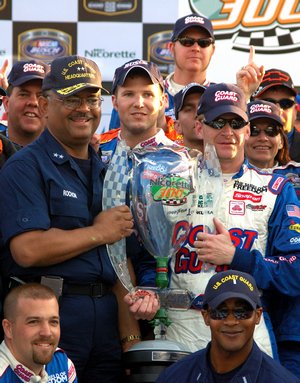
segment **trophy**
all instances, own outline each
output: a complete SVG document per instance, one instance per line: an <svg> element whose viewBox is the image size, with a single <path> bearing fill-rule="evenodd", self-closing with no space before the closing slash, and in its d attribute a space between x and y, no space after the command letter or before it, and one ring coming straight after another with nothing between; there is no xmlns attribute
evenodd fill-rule
<svg viewBox="0 0 300 383"><path fill-rule="evenodd" d="M159 296L160 308L153 321L153 325L160 329L156 335L156 339L165 339L166 328L170 323L167 314L167 309L187 310L191 306L194 296L189 290L168 288L168 261L180 248L187 238L192 224L197 201L197 177L199 157L199 151L190 151L186 148L177 146L163 146L133 150L130 155L133 161L131 181L131 206L137 230L144 246L156 260L156 288L142 288L136 287L137 294L132 295L139 297L151 290Z"/></svg>

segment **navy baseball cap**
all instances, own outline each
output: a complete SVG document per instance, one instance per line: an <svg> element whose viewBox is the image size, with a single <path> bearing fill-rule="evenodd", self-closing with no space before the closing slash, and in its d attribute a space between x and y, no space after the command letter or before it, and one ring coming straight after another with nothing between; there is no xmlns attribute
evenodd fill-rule
<svg viewBox="0 0 300 383"><path fill-rule="evenodd" d="M47 64L42 61L33 59L28 61L18 61L13 65L11 70L8 76L8 84L14 86L19 86L29 81L34 80L43 80L48 72L50 68L48 64Z"/></svg>
<svg viewBox="0 0 300 383"><path fill-rule="evenodd" d="M203 305L204 309L208 306L213 309L215 309L226 300L232 298L238 298L247 301L254 309L262 306L259 292L255 280L250 274L234 270L229 270L220 272L213 275L208 282L203 298Z"/></svg>
<svg viewBox="0 0 300 383"><path fill-rule="evenodd" d="M267 101L261 100L256 100L247 104L247 110L249 121L251 121L255 120L259 118L265 118L269 119L282 126L283 126L283 122L281 116L280 110L277 106L276 104Z"/></svg>
<svg viewBox="0 0 300 383"><path fill-rule="evenodd" d="M295 97L297 94L297 92L294 86L291 76L286 72L282 70L278 69L270 69L265 72L265 73L260 85L257 90L253 93L252 97L258 97L260 96L268 89L275 86L282 86L287 88L292 91Z"/></svg>
<svg viewBox="0 0 300 383"><path fill-rule="evenodd" d="M196 93L200 93L201 94L205 91L206 87L198 83L192 82L194 83L190 83L187 85L185 87L175 94L174 98L175 112L175 118L178 119L178 114L182 108L184 103L185 97L190 94Z"/></svg>
<svg viewBox="0 0 300 383"><path fill-rule="evenodd" d="M42 86L42 91L52 90L62 97L70 96L79 92L87 88L103 89L108 93L109 93L106 89L102 87L102 77L98 66L94 61L78 55L74 55L72 56L66 56L57 58L52 61L50 70L46 77L44 78Z"/></svg>
<svg viewBox="0 0 300 383"><path fill-rule="evenodd" d="M114 75L112 86L112 93L115 93L117 86L122 86L126 79L128 74L133 70L139 69L143 70L147 73L151 80L153 84L158 83L162 88L164 90L163 78L158 67L155 63L139 59L135 59L137 60L132 60L117 68Z"/></svg>
<svg viewBox="0 0 300 383"><path fill-rule="evenodd" d="M229 113L233 113L241 117L244 121L248 121L247 110L247 106L245 96L240 88L233 84L220 83L218 84L210 85L204 92L200 100L197 111L197 115L204 114L205 119L209 122L217 118L223 114Z"/></svg>
<svg viewBox="0 0 300 383"><path fill-rule="evenodd" d="M7 93L6 92L1 86L0 89L0 95L2 96L6 96Z"/></svg>
<svg viewBox="0 0 300 383"><path fill-rule="evenodd" d="M178 19L175 23L171 39L173 42L187 29L193 27L198 27L202 28L207 31L212 38L214 38L213 26L212 25L211 21L205 17L201 15L193 13Z"/></svg>

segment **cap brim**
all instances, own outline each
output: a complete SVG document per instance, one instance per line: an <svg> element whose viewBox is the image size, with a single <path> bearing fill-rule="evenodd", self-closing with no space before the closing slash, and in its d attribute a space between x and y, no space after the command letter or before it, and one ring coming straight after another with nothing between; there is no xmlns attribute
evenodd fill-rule
<svg viewBox="0 0 300 383"><path fill-rule="evenodd" d="M209 29L202 25L199 25L199 23L193 24L192 23L187 25L179 31L176 35L175 37L173 34L172 41L173 41L179 37L184 31L190 28L200 28L206 31L209 35L211 37L214 39L214 35L213 32L209 30Z"/></svg>
<svg viewBox="0 0 300 383"><path fill-rule="evenodd" d="M256 98L260 96L266 91L271 88L277 86L281 86L286 88L290 90L295 96L297 95L297 91L289 86L281 82L277 83L273 83L264 87L259 93L255 93L254 91L254 98Z"/></svg>
<svg viewBox="0 0 300 383"><path fill-rule="evenodd" d="M154 77L148 69L143 66L139 65L135 65L135 66L130 67L124 77L123 81L121 85L123 85L129 73L133 70L138 69L142 69L147 73L151 80L153 84L155 84L157 83L161 85L160 81L155 77Z"/></svg>
<svg viewBox="0 0 300 383"><path fill-rule="evenodd" d="M0 87L0 95L5 96L6 96L7 93L6 92L3 88Z"/></svg>
<svg viewBox="0 0 300 383"><path fill-rule="evenodd" d="M21 77L15 81L10 84L13 86L19 86L30 81L34 80L38 80L43 81L44 77L35 75L27 75L29 76L25 76Z"/></svg>
<svg viewBox="0 0 300 383"><path fill-rule="evenodd" d="M243 119L244 121L248 121L248 117L247 113L238 107L233 105L222 105L205 112L204 113L205 119L209 122L210 122L215 119L224 114L231 113L233 113L237 115ZM200 114L201 114L201 109L199 110Z"/></svg>
<svg viewBox="0 0 300 383"><path fill-rule="evenodd" d="M268 119L273 121L281 125L282 126L283 126L283 122L279 116L269 116L265 114L257 114L259 113L255 114L255 116L249 118L249 121L253 121L260 118Z"/></svg>
<svg viewBox="0 0 300 383"><path fill-rule="evenodd" d="M259 298L258 297L258 302L253 301L250 297L245 294L241 293L235 293L231 291L232 292L226 292L222 294L222 293L217 296L212 300L208 302L204 302L203 304L205 305L207 304L210 308L215 309L222 303L228 299L234 298L238 298L246 301L250 304L253 309L256 309L257 307L261 307L261 303Z"/></svg>
<svg viewBox="0 0 300 383"><path fill-rule="evenodd" d="M77 93L85 89L89 88L98 89L96 90L102 89L109 94L109 91L102 87L97 84L84 83L80 83L69 87L58 89L52 89L53 91L62 97L67 97Z"/></svg>

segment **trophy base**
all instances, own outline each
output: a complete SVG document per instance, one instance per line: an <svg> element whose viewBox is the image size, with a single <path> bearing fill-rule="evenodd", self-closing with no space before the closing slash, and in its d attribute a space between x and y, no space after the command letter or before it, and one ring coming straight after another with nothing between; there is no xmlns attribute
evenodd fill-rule
<svg viewBox="0 0 300 383"><path fill-rule="evenodd" d="M182 343L165 340L150 340L148 341L144 341L134 344L129 350L123 354L124 367L128 370L130 370L130 375L128 375L126 382L129 383L154 383L162 371L173 363L190 354L190 353Z"/></svg>

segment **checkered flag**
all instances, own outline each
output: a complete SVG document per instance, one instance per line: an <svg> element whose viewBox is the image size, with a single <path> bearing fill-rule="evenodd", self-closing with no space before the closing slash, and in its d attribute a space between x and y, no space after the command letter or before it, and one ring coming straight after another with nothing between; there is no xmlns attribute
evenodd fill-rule
<svg viewBox="0 0 300 383"><path fill-rule="evenodd" d="M126 203L126 194L129 177L128 174L128 165L127 148L124 140L119 140L116 149L112 157L107 170L104 181L102 203L103 210L107 210L113 207L123 205ZM118 277L128 291L133 289L127 266L126 247L126 240L124 238L119 241L112 244L106 245L109 257L116 273Z"/></svg>
<svg viewBox="0 0 300 383"><path fill-rule="evenodd" d="M255 46L256 53L269 54L288 53L298 51L300 48L300 28L282 28L278 26L267 30L249 31L241 30L236 33L233 38L233 49L248 52L250 44L251 45Z"/></svg>

